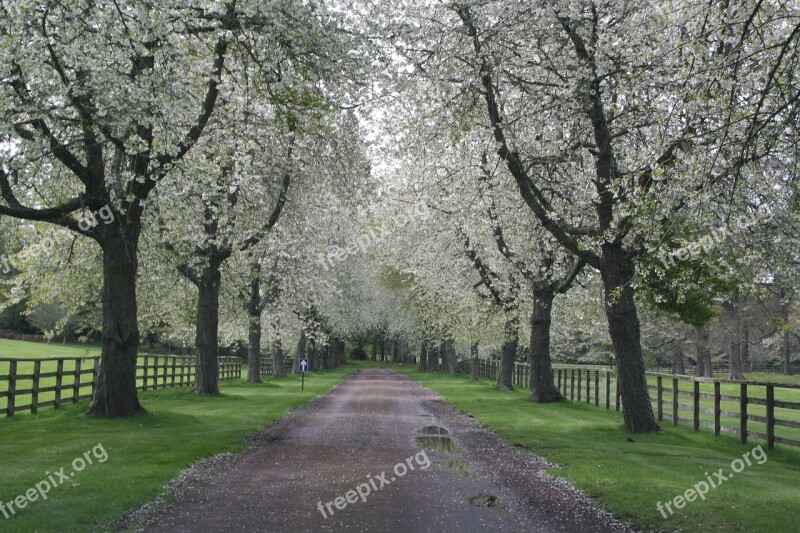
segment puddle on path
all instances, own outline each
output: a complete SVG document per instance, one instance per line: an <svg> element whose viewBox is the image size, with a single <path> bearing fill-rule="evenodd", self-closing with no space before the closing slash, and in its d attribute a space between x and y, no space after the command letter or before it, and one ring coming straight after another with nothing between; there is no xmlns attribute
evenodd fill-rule
<svg viewBox="0 0 800 533"><path fill-rule="evenodd" d="M458 459L445 459L447 460L436 461L436 463L441 465L445 468L459 473L469 479L473 479L474 475L469 461Z"/></svg>
<svg viewBox="0 0 800 533"><path fill-rule="evenodd" d="M419 429L417 433L425 435L445 435L450 434L448 430L442 427L438 426L426 426Z"/></svg>
<svg viewBox="0 0 800 533"><path fill-rule="evenodd" d="M442 452L453 453L461 452L461 449L449 436L421 436L415 438L415 444L420 447Z"/></svg>
<svg viewBox="0 0 800 533"><path fill-rule="evenodd" d="M478 507L485 507L503 510L506 509L505 504L495 496L489 494L481 493L477 495L470 497L467 501L472 505Z"/></svg>

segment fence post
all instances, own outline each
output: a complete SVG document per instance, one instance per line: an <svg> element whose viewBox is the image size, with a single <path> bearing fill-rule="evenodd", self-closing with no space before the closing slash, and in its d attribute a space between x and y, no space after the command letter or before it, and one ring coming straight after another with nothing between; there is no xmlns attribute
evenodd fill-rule
<svg viewBox="0 0 800 533"><path fill-rule="evenodd" d="M591 371L587 368L586 375L586 400L587 404L591 404Z"/></svg>
<svg viewBox="0 0 800 533"><path fill-rule="evenodd" d="M677 378L673 378L672 383L672 400L673 406L672 419L672 423L675 427L678 424L679 394L678 395L679 387L679 382Z"/></svg>
<svg viewBox="0 0 800 533"><path fill-rule="evenodd" d="M610 408L610 381L611 371L607 369L606 373L605 388L605 407L608 411Z"/></svg>
<svg viewBox="0 0 800 533"><path fill-rule="evenodd" d="M663 381L662 376L658 375L657 378L657 417L658 421L663 420Z"/></svg>
<svg viewBox="0 0 800 533"><path fill-rule="evenodd" d="M595 370L594 372L595 384L595 407L599 406L599 371Z"/></svg>
<svg viewBox="0 0 800 533"><path fill-rule="evenodd" d="M58 359L57 364L56 380L54 405L55 409L60 407L61 399L63 376L63 359Z"/></svg>
<svg viewBox="0 0 800 533"><path fill-rule="evenodd" d="M574 386L575 370L574 368L570 370L570 400L574 400Z"/></svg>
<svg viewBox="0 0 800 533"><path fill-rule="evenodd" d="M578 397L578 401L580 402L582 398L582 369L578 368L578 381L577 385Z"/></svg>
<svg viewBox="0 0 800 533"><path fill-rule="evenodd" d="M40 379L41 361L37 359L34 361L34 365L33 380L31 398L31 413L36 415L38 408L38 399L40 384Z"/></svg>
<svg viewBox="0 0 800 533"><path fill-rule="evenodd" d="M7 411L7 417L13 417L15 410L16 381L17 369L17 360L13 360L9 362L8 390Z"/></svg>
<svg viewBox="0 0 800 533"><path fill-rule="evenodd" d="M169 371L168 362L168 357L166 356L162 356L163 358L163 365L162 384L162 388L167 388L168 386L168 382L167 384Z"/></svg>
<svg viewBox="0 0 800 533"><path fill-rule="evenodd" d="M557 370L557 387L561 393L562 390L563 392L562 383L562 369L560 368L558 369ZM562 391L562 395L564 395L563 393Z"/></svg>
<svg viewBox="0 0 800 533"><path fill-rule="evenodd" d="M747 392L747 383L741 383L740 388L740 442L744 444L747 440L747 405L748 401Z"/></svg>
<svg viewBox="0 0 800 533"><path fill-rule="evenodd" d="M76 359L75 362L74 376L73 391L73 403L78 403L80 396L81 374L81 359Z"/></svg>
<svg viewBox="0 0 800 533"><path fill-rule="evenodd" d="M699 427L700 419L699 421L700 407L700 385L699 381L693 380L693 431L699 431Z"/></svg>
<svg viewBox="0 0 800 533"><path fill-rule="evenodd" d="M719 437L721 428L720 423L720 404L721 396L720 391L721 387L719 381L715 381L714 384L714 435Z"/></svg>
<svg viewBox="0 0 800 533"><path fill-rule="evenodd" d="M148 374L149 356L145 355L144 357L143 370L143 383L142 390L147 390L148 378Z"/></svg>
<svg viewBox="0 0 800 533"><path fill-rule="evenodd" d="M766 431L768 448L770 449L774 447L775 438L774 431L775 420L774 415L774 389L773 385L766 385Z"/></svg>

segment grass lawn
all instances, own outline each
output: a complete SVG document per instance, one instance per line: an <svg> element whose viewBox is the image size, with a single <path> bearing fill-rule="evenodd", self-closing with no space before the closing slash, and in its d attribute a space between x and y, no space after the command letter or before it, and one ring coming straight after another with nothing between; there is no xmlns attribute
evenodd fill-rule
<svg viewBox="0 0 800 533"><path fill-rule="evenodd" d="M34 342L5 339L0 339L0 358L10 358L31 359L47 357L82 357L100 355L101 351L101 346L97 344L89 344L71 343L63 344L59 341L55 340L49 344Z"/></svg>
<svg viewBox="0 0 800 533"><path fill-rule="evenodd" d="M521 446L557 465L549 471L554 475L565 478L594 498L617 516L635 525L657 531L710 531L795 532L800 522L800 450L779 445L771 451L760 440L741 445L736 437L727 435L716 438L708 431L695 432L683 426L674 427L665 422L662 431L654 434L630 436L624 432L622 414L576 402L537 405L527 401L529 391L500 392L492 388L490 379L472 383L467 376L419 373L410 366L394 368L432 388L447 400L493 429L507 442ZM704 499L691 502L665 519L657 509L657 503L670 501L706 478L706 472L715 480L713 473L722 468L725 476L731 473L731 463L760 444L768 458L761 464L751 458L752 465L706 494Z"/></svg>
<svg viewBox="0 0 800 533"><path fill-rule="evenodd" d="M241 451L245 446L244 436L268 424L291 408L325 392L359 367L348 365L336 370L310 373L306 378L305 390L301 392L299 378L268 379L262 385L248 385L241 380L221 381L222 396L216 397L197 397L180 388L141 392L139 396L149 413L128 419L111 420L81 416L87 402L55 409L42 409L38 415L21 414L12 419L0 417L0 470L2 474L0 501L8 503L63 467L67 476L73 469L73 461L88 451L93 463L62 484L59 477L54 476L57 486L51 489L45 501L40 497L7 519L0 511L0 531L84 531L101 529L103 525L118 518L127 510L156 496L164 484L181 470L199 458L226 451ZM101 462L104 450L108 459Z"/></svg>
<svg viewBox="0 0 800 533"><path fill-rule="evenodd" d="M68 402L72 400L75 381L74 371L79 363L83 372L80 380L79 397L87 397L92 393L91 376L94 361L85 357L101 355L101 346L94 344L63 344L55 342L50 344L16 340L0 339L0 358L9 358L20 359L16 366L16 391L31 390L34 385L33 379L20 376L32 376L35 371L35 362L42 359L57 357L82 358L81 360L69 359L62 362L62 399ZM157 373L161 376L170 371L159 367L158 371L153 367L167 360L161 356L157 361L152 358L154 354L145 350L139 350L139 365L143 367L143 356L150 356L148 374L150 378L149 385L153 383L152 376ZM0 360L0 392L8 391L9 383L5 376L9 375L11 366L10 362ZM30 411L27 409L19 410L21 406L29 406L32 402L32 394L15 394L18 412ZM55 361L39 361L41 374L56 373L59 364ZM56 377L42 377L38 383L41 388L56 387ZM38 397L38 403L52 401L55 397L55 391L41 392ZM137 371L137 387L143 387L143 371L140 367ZM8 406L7 398L3 397L0 401L0 410Z"/></svg>

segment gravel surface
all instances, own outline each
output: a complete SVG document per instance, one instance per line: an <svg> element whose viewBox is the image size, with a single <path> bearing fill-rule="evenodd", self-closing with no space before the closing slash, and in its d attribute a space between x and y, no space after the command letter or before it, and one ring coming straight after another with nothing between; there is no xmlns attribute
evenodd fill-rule
<svg viewBox="0 0 800 533"><path fill-rule="evenodd" d="M355 374L325 396L316 399L249 438L255 444L241 455L224 454L198 462L169 484L166 491L178 497L176 503L166 506L162 501L150 502L115 525L121 528L143 523L142 531L184 532L205 531L308 531L511 532L534 531L596 532L631 531L568 484L545 473L546 461L500 441L491 431L445 402L432 391L389 369L368 369Z"/></svg>

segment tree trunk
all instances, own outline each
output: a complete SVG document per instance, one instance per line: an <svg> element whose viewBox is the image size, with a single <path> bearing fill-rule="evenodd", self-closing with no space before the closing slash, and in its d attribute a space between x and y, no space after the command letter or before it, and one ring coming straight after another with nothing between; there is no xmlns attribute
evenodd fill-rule
<svg viewBox="0 0 800 533"><path fill-rule="evenodd" d="M418 366L419 371L427 371L427 346L426 341L423 340L421 344L420 351L419 361Z"/></svg>
<svg viewBox="0 0 800 533"><path fill-rule="evenodd" d="M400 362L400 340L396 336L392 338L391 347L391 360L394 364Z"/></svg>
<svg viewBox="0 0 800 533"><path fill-rule="evenodd" d="M502 390L509 391L513 390L513 374L514 366L518 345L518 318L515 317L506 319L504 331L504 341L502 347L500 368L495 386L498 390Z"/></svg>
<svg viewBox="0 0 800 533"><path fill-rule="evenodd" d="M250 290L250 297L247 308L249 324L248 325L248 366L247 383L261 383L261 338L262 334L261 329L261 303L260 280L257 268L254 268L251 281Z"/></svg>
<svg viewBox="0 0 800 533"><path fill-rule="evenodd" d="M300 362L302 358L307 358L307 337L304 330L301 330L301 332L296 349L294 364L293 373L300 373Z"/></svg>
<svg viewBox="0 0 800 533"><path fill-rule="evenodd" d="M198 313L196 327L196 340L197 360L195 380L193 392L203 395L209 394L214 395L219 394L218 330L219 314L219 298L221 279L219 264L212 262L204 267L198 283Z"/></svg>
<svg viewBox="0 0 800 533"><path fill-rule="evenodd" d="M329 364L330 356L330 349L331 347L329 342L328 344L324 345L320 348L320 370L325 370L330 368Z"/></svg>
<svg viewBox="0 0 800 533"><path fill-rule="evenodd" d="M109 231L108 239L103 247L103 326L102 351L94 394L86 414L97 414L111 418L131 416L144 410L138 399L136 387L136 366L139 343L139 333L137 315L136 285L138 265L138 220L129 220L127 236L116 226L113 232Z"/></svg>
<svg viewBox="0 0 800 533"><path fill-rule="evenodd" d="M454 341L451 339L447 339L443 345L443 352L445 367L445 369L448 373L453 374L457 373L458 368L457 363L457 355L454 346Z"/></svg>
<svg viewBox="0 0 800 533"><path fill-rule="evenodd" d="M318 369L318 365L319 349L316 340L312 338L310 338L307 343L307 347L308 371L314 371Z"/></svg>
<svg viewBox="0 0 800 533"><path fill-rule="evenodd" d="M380 341L380 361L383 362L385 361L385 339L382 335Z"/></svg>
<svg viewBox="0 0 800 533"><path fill-rule="evenodd" d="M742 322L741 311L739 303L739 293L738 289L734 289L731 294L730 303L728 307L729 313L729 372L728 379L733 380L743 380L743 375L741 369L741 332Z"/></svg>
<svg viewBox="0 0 800 533"><path fill-rule="evenodd" d="M623 408L625 429L632 433L645 433L659 430L651 405L641 348L640 325L635 304L633 290L630 284L634 277L635 267L633 261L625 256L620 244L605 243L602 247L601 274L604 287L604 300L610 336L612 341L616 358L617 377Z"/></svg>
<svg viewBox="0 0 800 533"><path fill-rule="evenodd" d="M750 345L749 328L749 319L747 316L743 316L742 323L742 345L741 354L742 366L743 368L746 364L752 373L753 367L753 363L749 349Z"/></svg>
<svg viewBox="0 0 800 533"><path fill-rule="evenodd" d="M334 367L337 368L347 363L346 349L346 345L344 340L336 338L336 342L335 347L336 348L335 353Z"/></svg>
<svg viewBox="0 0 800 533"><path fill-rule="evenodd" d="M791 364L791 360L790 345L791 339L789 323L791 307L791 300L789 296L782 292L781 296L783 300L781 304L781 317L783 322L782 326L783 330L782 345L783 373L786 375L792 375Z"/></svg>
<svg viewBox="0 0 800 533"><path fill-rule="evenodd" d="M478 381L480 377L479 355L478 342L472 342L470 349L470 371L471 381Z"/></svg>
<svg viewBox="0 0 800 533"><path fill-rule="evenodd" d="M711 365L710 346L710 330L707 324L704 326L695 326L696 338L697 366L697 376L704 377L713 377L713 373Z"/></svg>
<svg viewBox="0 0 800 533"><path fill-rule="evenodd" d="M377 361L378 343L378 339L376 336L373 340L371 356L370 358L372 362Z"/></svg>
<svg viewBox="0 0 800 533"><path fill-rule="evenodd" d="M533 311L531 317L530 347L528 361L530 365L530 380L529 385L531 392L530 398L532 402L541 403L554 402L563 399L553 379L550 351L550 336L552 305L555 295L551 287L542 285L535 287L533 293Z"/></svg>
<svg viewBox="0 0 800 533"><path fill-rule="evenodd" d="M439 351L436 342L431 342L428 346L428 351L427 355L428 363L428 371L437 371L439 367Z"/></svg>
<svg viewBox="0 0 800 533"><path fill-rule="evenodd" d="M673 373L683 375L686 373L684 361L684 337L681 337L675 340L675 344L673 348Z"/></svg>
<svg viewBox="0 0 800 533"><path fill-rule="evenodd" d="M280 339L276 339L273 344L272 355L272 377L277 378L285 377L286 375L284 364L285 355L282 347L282 343Z"/></svg>

